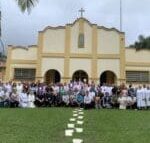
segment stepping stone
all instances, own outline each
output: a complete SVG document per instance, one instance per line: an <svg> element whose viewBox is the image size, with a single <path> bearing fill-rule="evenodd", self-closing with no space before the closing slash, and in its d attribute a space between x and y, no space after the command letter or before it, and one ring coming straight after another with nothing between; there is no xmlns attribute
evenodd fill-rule
<svg viewBox="0 0 150 143"><path fill-rule="evenodd" d="M73 113L77 113L77 111L73 111Z"/></svg>
<svg viewBox="0 0 150 143"><path fill-rule="evenodd" d="M81 125L85 122L82 121L77 121L77 124Z"/></svg>
<svg viewBox="0 0 150 143"><path fill-rule="evenodd" d="M83 140L81 139L73 139L73 141L72 139L73 143L83 143Z"/></svg>
<svg viewBox="0 0 150 143"><path fill-rule="evenodd" d="M83 110L85 108L80 108L80 110Z"/></svg>
<svg viewBox="0 0 150 143"><path fill-rule="evenodd" d="M73 122L77 120L74 118L70 118L70 121L74 121Z"/></svg>
<svg viewBox="0 0 150 143"><path fill-rule="evenodd" d="M78 119L83 119L83 116L78 116Z"/></svg>
<svg viewBox="0 0 150 143"><path fill-rule="evenodd" d="M75 128L76 132L79 133L83 132L83 128Z"/></svg>
<svg viewBox="0 0 150 143"><path fill-rule="evenodd" d="M83 110L78 110L78 112L83 112Z"/></svg>
<svg viewBox="0 0 150 143"><path fill-rule="evenodd" d="M83 115L84 113L85 112L80 112L77 114Z"/></svg>
<svg viewBox="0 0 150 143"><path fill-rule="evenodd" d="M74 117L77 117L79 115L77 114L73 114Z"/></svg>
<svg viewBox="0 0 150 143"><path fill-rule="evenodd" d="M74 128L75 126L75 124L68 124L68 126L67 124L68 128Z"/></svg>
<svg viewBox="0 0 150 143"><path fill-rule="evenodd" d="M74 130L72 129L67 129L69 130L65 130L65 136L72 136L74 132Z"/></svg>

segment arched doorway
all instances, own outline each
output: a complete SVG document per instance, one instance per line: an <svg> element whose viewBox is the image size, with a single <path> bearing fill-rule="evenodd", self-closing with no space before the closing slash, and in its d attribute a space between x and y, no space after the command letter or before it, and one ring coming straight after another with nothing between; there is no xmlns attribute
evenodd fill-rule
<svg viewBox="0 0 150 143"><path fill-rule="evenodd" d="M88 82L88 75L85 71L81 70L79 70L75 72L74 73L72 77L72 80L77 81Z"/></svg>
<svg viewBox="0 0 150 143"><path fill-rule="evenodd" d="M56 83L60 82L61 78L60 74L57 70L51 69L53 70L48 70L45 75L45 82L49 84L50 83Z"/></svg>
<svg viewBox="0 0 150 143"><path fill-rule="evenodd" d="M100 77L100 83L103 84L103 83L112 84L116 83L116 75L111 71L106 71L102 73Z"/></svg>

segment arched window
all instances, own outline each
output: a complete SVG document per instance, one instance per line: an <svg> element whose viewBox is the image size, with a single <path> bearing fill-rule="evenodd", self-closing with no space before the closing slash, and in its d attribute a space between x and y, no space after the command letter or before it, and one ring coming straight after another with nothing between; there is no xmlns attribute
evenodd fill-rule
<svg viewBox="0 0 150 143"><path fill-rule="evenodd" d="M78 47L80 48L84 48L84 34L82 33L80 33L78 39Z"/></svg>

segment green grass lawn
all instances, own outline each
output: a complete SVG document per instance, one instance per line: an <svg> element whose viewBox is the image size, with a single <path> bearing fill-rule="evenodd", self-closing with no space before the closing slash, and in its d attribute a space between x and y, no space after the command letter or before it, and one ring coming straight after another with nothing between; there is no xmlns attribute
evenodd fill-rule
<svg viewBox="0 0 150 143"><path fill-rule="evenodd" d="M65 130L70 117L71 119L73 109L69 108L41 108L36 109L0 109L0 143L72 143L72 137L65 137ZM150 143L150 111L128 111L130 110L125 111L117 110L89 110L84 112L84 121L83 129L84 127L84 132L80 134L75 133L73 137L78 137L84 139L84 143Z"/></svg>

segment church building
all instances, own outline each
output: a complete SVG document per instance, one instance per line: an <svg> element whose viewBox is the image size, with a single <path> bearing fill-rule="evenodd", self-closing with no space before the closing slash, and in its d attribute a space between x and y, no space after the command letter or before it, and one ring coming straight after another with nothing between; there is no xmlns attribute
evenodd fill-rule
<svg viewBox="0 0 150 143"><path fill-rule="evenodd" d="M49 26L42 31L38 32L38 41L37 45L33 45L28 47L16 46L9 45L8 47L6 68L5 81L13 80L14 81L38 81L50 83L63 82L68 82L71 80L81 80L87 82L94 81L97 83L114 83L119 84L123 82L140 84L138 83L150 83L150 51L146 50L137 51L133 48L125 48L125 33L118 30L114 28L108 28L101 26L96 25L98 24L93 24L86 19L82 17L80 17L70 24L67 24L64 26L53 27Z"/></svg>

